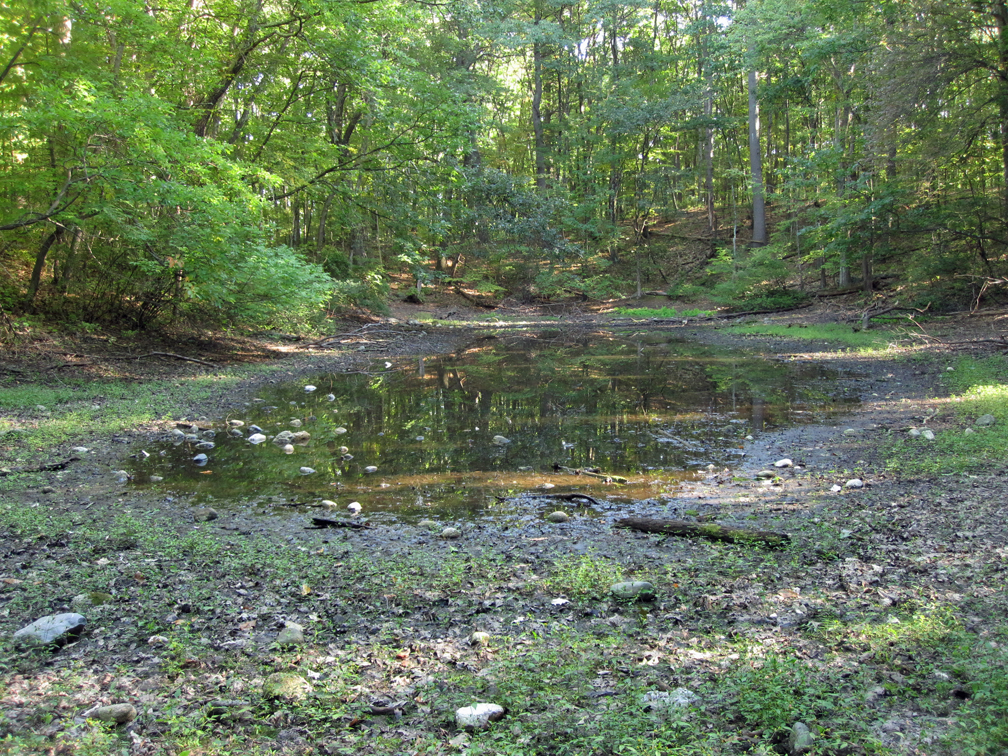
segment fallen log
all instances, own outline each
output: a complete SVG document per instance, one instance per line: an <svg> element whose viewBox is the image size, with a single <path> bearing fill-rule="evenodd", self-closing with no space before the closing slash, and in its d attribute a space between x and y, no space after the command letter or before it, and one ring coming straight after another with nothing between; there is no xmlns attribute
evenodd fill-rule
<svg viewBox="0 0 1008 756"><path fill-rule="evenodd" d="M305 529L320 529L334 527L356 528L358 529L369 528L370 526L367 521L358 521L342 519L335 519L312 516L313 526Z"/></svg>
<svg viewBox="0 0 1008 756"><path fill-rule="evenodd" d="M569 501L585 500L596 506L602 506L601 502L594 498L588 495L579 493L566 493L544 494L537 493L529 495L538 498L542 498Z"/></svg>
<svg viewBox="0 0 1008 756"><path fill-rule="evenodd" d="M679 520L665 520L653 518L632 517L616 520L614 527L682 537L699 537L711 540L738 543L758 543L772 548L785 546L791 539L787 534L768 531L757 531L731 527L710 523L697 523Z"/></svg>
<svg viewBox="0 0 1008 756"><path fill-rule="evenodd" d="M597 478L609 482L624 484L628 484L628 479L624 477L616 475L602 473L598 468L571 468L555 463L553 467L555 472L563 472L574 475L582 475Z"/></svg>
<svg viewBox="0 0 1008 756"><path fill-rule="evenodd" d="M20 467L11 469L6 468L0 469L0 477L5 477L11 475L22 473L27 473L55 471L64 469L73 462L78 461L82 458L75 455L61 461L46 463L41 463L36 465Z"/></svg>

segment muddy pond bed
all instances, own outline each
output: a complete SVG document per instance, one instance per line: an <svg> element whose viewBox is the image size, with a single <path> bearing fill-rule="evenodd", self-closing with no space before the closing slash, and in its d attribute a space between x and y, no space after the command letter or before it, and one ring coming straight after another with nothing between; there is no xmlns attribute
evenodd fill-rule
<svg viewBox="0 0 1008 756"><path fill-rule="evenodd" d="M239 412L181 428L162 443L144 446L130 470L135 482L190 496L194 503L269 508L328 504L342 511L356 501L366 516L412 522L426 517L469 520L521 517L512 497L519 492L583 492L638 500L654 495L656 482L683 480L714 468L735 467L743 457L746 437L800 423L821 422L858 404L853 375L820 365L793 362L680 340L665 333L569 335L547 331L532 335L484 337L451 355L383 359L358 372L322 374L290 383L277 382L260 392ZM571 470L591 470L630 482L615 486L611 478L569 474Z"/></svg>

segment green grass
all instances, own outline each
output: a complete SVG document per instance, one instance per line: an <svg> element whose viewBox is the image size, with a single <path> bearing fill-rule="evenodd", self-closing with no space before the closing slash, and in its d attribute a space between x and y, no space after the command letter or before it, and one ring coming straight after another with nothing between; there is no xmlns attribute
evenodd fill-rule
<svg viewBox="0 0 1008 756"><path fill-rule="evenodd" d="M734 333L769 336L815 341L826 341L845 346L861 352L873 352L884 351L895 345L897 340L892 334L880 330L856 331L849 326L838 324L824 324L804 326L791 326L776 324L751 323L743 325L731 326L728 330Z"/></svg>
<svg viewBox="0 0 1008 756"><path fill-rule="evenodd" d="M953 392L951 403L954 414L952 427L938 427L934 441L902 436L895 438L884 448L888 467L892 470L906 474L915 473L937 474L988 471L1003 464L1008 455L1008 360L1001 355L982 359L961 358L944 377ZM977 418L986 414L994 415L995 423L991 426L974 428L972 435L965 432Z"/></svg>
<svg viewBox="0 0 1008 756"><path fill-rule="evenodd" d="M703 317L710 317L714 315L714 311L697 309L697 308L680 311L670 307L652 308L642 307L644 308L617 308L616 312L623 316L641 318L671 319L680 318Z"/></svg>

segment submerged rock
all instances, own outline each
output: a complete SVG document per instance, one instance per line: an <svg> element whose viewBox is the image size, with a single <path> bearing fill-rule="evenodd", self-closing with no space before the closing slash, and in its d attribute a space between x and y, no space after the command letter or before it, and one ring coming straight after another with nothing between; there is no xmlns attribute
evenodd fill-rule
<svg viewBox="0 0 1008 756"><path fill-rule="evenodd" d="M228 426L237 428L242 427L245 425L244 421L238 420L228 420Z"/></svg>
<svg viewBox="0 0 1008 756"><path fill-rule="evenodd" d="M546 519L550 522L555 523L566 523L571 519L565 512L557 510L546 515Z"/></svg>
<svg viewBox="0 0 1008 756"><path fill-rule="evenodd" d="M202 466L207 464L208 458L206 454L201 453L193 456L193 462L198 465Z"/></svg>
<svg viewBox="0 0 1008 756"><path fill-rule="evenodd" d="M86 625L86 619L83 615L76 613L63 613L43 617L22 628L13 634L14 645L41 646L61 646L79 637Z"/></svg>
<svg viewBox="0 0 1008 756"><path fill-rule="evenodd" d="M364 472L368 474L372 474L377 472L378 469L377 466L370 465L372 466L367 466L364 468Z"/></svg>
<svg viewBox="0 0 1008 756"><path fill-rule="evenodd" d="M304 385L304 391L307 393L311 393L315 391L316 391L316 386L308 384L310 385Z"/></svg>
<svg viewBox="0 0 1008 756"><path fill-rule="evenodd" d="M771 470L760 470L755 475L755 480L771 480L776 477L777 477L777 473Z"/></svg>
<svg viewBox="0 0 1008 756"><path fill-rule="evenodd" d="M301 475L309 475L313 474L317 471L310 467L300 467L299 471Z"/></svg>
<svg viewBox="0 0 1008 756"><path fill-rule="evenodd" d="M362 506L359 502L355 501L348 504L347 509L350 512L355 515L360 513L362 510Z"/></svg>

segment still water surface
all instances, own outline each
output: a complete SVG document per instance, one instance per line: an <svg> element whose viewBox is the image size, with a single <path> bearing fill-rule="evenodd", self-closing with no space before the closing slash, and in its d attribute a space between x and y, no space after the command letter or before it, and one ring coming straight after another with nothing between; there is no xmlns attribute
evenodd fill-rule
<svg viewBox="0 0 1008 756"><path fill-rule="evenodd" d="M260 392L244 413L217 420L206 465L195 464L195 442L164 443L134 469L137 483L149 482L151 474L165 479L157 485L217 506L245 502L266 506L315 505L329 499L343 508L352 501L361 502L365 515L411 520L423 517L468 519L504 514L507 496L524 491L585 492L598 497L618 493L631 499L652 496L664 485L708 469L738 464L745 436L789 424L819 421L856 403L847 377L823 366L783 362L652 334L628 338L598 333L578 338L547 332L532 336L483 338L456 354L375 363L366 373L322 375ZM284 430L308 432L312 438L289 453L270 441L255 446L246 440L254 423L270 438ZM631 479L627 487L555 471L557 467L590 468ZM242 439L228 436L226 420L243 420ZM302 466L316 471L302 476Z"/></svg>

